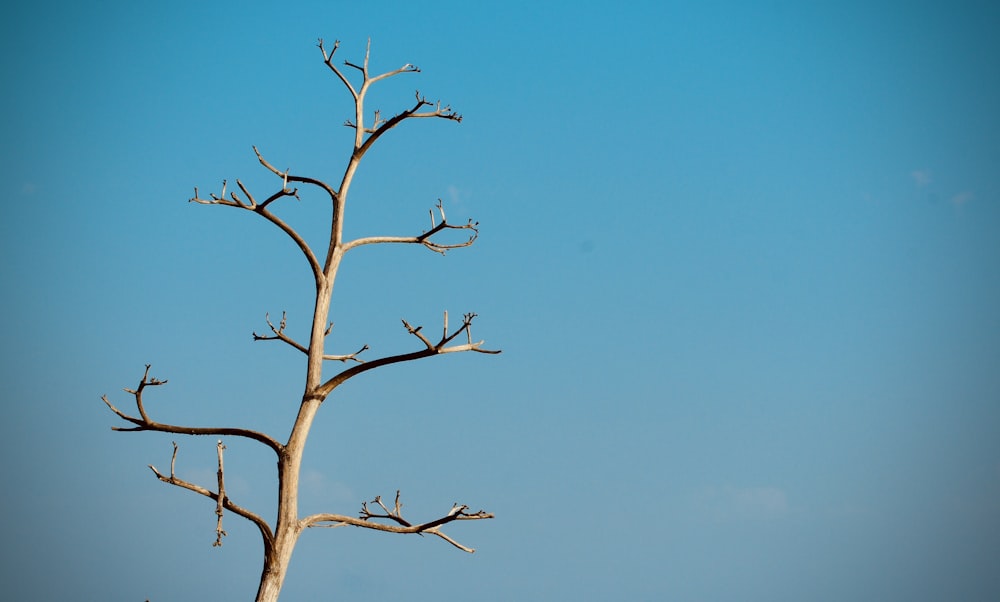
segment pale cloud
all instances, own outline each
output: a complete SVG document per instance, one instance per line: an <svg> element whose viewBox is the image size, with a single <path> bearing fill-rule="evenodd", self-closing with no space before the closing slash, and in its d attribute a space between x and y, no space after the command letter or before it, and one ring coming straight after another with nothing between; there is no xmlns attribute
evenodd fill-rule
<svg viewBox="0 0 1000 602"><path fill-rule="evenodd" d="M456 185L452 184L447 186L445 198L445 208L455 210L464 210L466 198L466 193Z"/></svg>
<svg viewBox="0 0 1000 602"><path fill-rule="evenodd" d="M969 191L965 191L955 195L950 198L951 203L957 206L961 206L974 198L974 194Z"/></svg>
<svg viewBox="0 0 1000 602"><path fill-rule="evenodd" d="M911 170L910 177L918 188L926 188L934 181L931 172L926 169ZM960 207L972 200L976 196L970 191L962 191L958 193L952 194L949 198L949 202L954 205ZM930 200L934 200L940 198L937 194L930 193Z"/></svg>
<svg viewBox="0 0 1000 602"><path fill-rule="evenodd" d="M765 517L772 517L785 514L788 510L787 494L782 490L771 487L754 487L756 488L734 489L731 494L735 505L740 512L751 515Z"/></svg>
<svg viewBox="0 0 1000 602"><path fill-rule="evenodd" d="M22 184L21 189L22 194L26 195L26 196L34 194L36 191L36 185L32 182L26 182Z"/></svg>
<svg viewBox="0 0 1000 602"><path fill-rule="evenodd" d="M699 511L705 513L715 522L777 520L789 514L790 508L786 492L779 488L767 486L757 487L709 487L698 492L694 497L694 501Z"/></svg>
<svg viewBox="0 0 1000 602"><path fill-rule="evenodd" d="M924 169L922 170L915 170L910 173L911 177L916 184L921 187L926 186L932 182L931 174L929 170Z"/></svg>
<svg viewBox="0 0 1000 602"><path fill-rule="evenodd" d="M350 487L340 482L334 481L330 479L320 471L313 469L307 469L302 472L301 477L301 482L303 489L311 495L327 500L335 502L356 502L358 498Z"/></svg>

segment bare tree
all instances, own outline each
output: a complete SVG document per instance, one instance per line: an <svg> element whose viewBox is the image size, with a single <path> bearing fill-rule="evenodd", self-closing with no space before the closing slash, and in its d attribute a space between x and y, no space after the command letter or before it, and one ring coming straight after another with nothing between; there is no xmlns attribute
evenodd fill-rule
<svg viewBox="0 0 1000 602"><path fill-rule="evenodd" d="M433 534L465 552L474 552L441 531L450 522L493 518L492 514L456 503L439 517L415 524L403 517L398 490L390 508L379 496L361 506L358 516L324 513L300 517L298 507L300 470L306 441L318 410L335 389L353 377L379 367L454 352L500 353L483 347L483 341L473 341L471 330L476 313L466 313L457 325L450 325L446 311L439 338L403 320L402 325L419 344L414 351L367 360L361 357L368 345L348 354L327 353L325 342L333 324L329 320L330 299L340 264L346 252L369 244L417 244L437 253L472 245L478 235L477 222L453 223L448 220L440 200L430 214L430 228L414 236L370 236L344 241L343 232L346 204L353 179L364 156L383 135L405 121L422 117L460 122L461 116L440 102L432 103L418 92L410 107L386 119L376 110L370 123L366 121L364 102L371 86L381 80L420 71L411 64L375 76L369 73L370 40L362 64L345 61L341 67L333 63L339 41L328 51L320 39L318 45L327 68L341 81L354 100L354 116L344 124L354 130L353 147L338 187L314 178L276 169L254 146L257 161L279 180L279 189L260 200L237 178L236 189L227 193L225 180L219 193L202 196L196 187L191 202L206 205L224 206L256 213L287 235L299 249L309 265L315 284L315 300L309 343L304 345L287 334L284 314L276 326L267 315L268 334L253 333L254 340L274 340L283 342L306 357L305 385L295 422L285 442L264 433L242 428L188 426L158 422L149 416L142 397L147 390L167 383L151 376L149 364L136 388L124 390L134 397L137 416L118 409L105 395L102 399L113 412L133 426L112 428L117 431L151 431L189 435L203 435L247 438L269 447L277 456L278 498L277 515L273 524L232 500L226 492L222 440L218 441L216 489L186 481L176 476L177 443L173 449L168 475L149 465L157 479L214 500L217 517L216 545L222 545L224 512L229 511L254 523L263 539L263 568L256 600L277 601L298 536L307 528L349 526L395 533ZM314 250L295 229L272 211L272 205L289 197L299 199L299 185L329 199L332 216L327 249ZM323 376L324 362L338 362L345 366L332 376ZM459 238L450 242L440 240L445 231L457 231Z"/></svg>

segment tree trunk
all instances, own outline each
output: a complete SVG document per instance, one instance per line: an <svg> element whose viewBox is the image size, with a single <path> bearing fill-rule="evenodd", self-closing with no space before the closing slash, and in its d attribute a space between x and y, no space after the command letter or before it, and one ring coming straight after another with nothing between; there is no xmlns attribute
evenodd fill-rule
<svg viewBox="0 0 1000 602"><path fill-rule="evenodd" d="M300 406L299 413L288 442L279 457L278 468L279 492L278 511L273 542L269 547L265 541L264 563L256 602L277 602L297 540L302 530L298 515L298 498L299 476L304 447L313 421L322 401L307 395Z"/></svg>
<svg viewBox="0 0 1000 602"><path fill-rule="evenodd" d="M281 529L277 534L273 547L269 554L265 554L265 561L255 602L277 602L296 542L298 534L294 528Z"/></svg>

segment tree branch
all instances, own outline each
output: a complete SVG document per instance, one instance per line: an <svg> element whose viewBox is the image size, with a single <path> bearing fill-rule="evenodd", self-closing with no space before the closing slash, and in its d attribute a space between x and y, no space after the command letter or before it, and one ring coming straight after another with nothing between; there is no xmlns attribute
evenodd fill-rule
<svg viewBox="0 0 1000 602"><path fill-rule="evenodd" d="M310 516L302 520L302 525L307 528L318 527L334 528L347 525L394 533L434 534L452 545L468 553L474 553L475 549L464 546L440 531L440 527L454 521L492 519L494 515L483 510L473 513L467 512L469 506L456 504L442 517L423 523L414 525L402 517L401 510L400 493L397 489L394 510L389 510L378 495L371 503L380 505L385 514L377 514L370 511L367 502L362 502L362 509L359 517L323 513ZM388 524L372 521L377 520L388 520L397 524Z"/></svg>
<svg viewBox="0 0 1000 602"><path fill-rule="evenodd" d="M448 333L448 313L444 311L444 324L442 337L437 343L433 343L421 333L423 326L413 327L405 320L401 321L409 333L415 336L425 345L425 349L413 352L385 357L359 364L344 370L324 383L315 391L314 395L324 398L346 381L366 371L386 365L414 360L440 354L470 351L489 354L498 354L502 351L482 349L483 339L473 343L471 333L471 325L473 320L477 315L473 313L464 314L462 325L452 333ZM463 332L466 333L467 342L463 344L448 345Z"/></svg>
<svg viewBox="0 0 1000 602"><path fill-rule="evenodd" d="M116 408L109 400L106 395L102 396L102 401L117 415L124 420L136 425L135 427L112 427L112 430L124 432L153 431L192 435L238 436L254 440L267 445L280 456L283 452L283 446L278 441L263 433L247 429L224 427L199 427L181 426L162 423L151 420L146 413L142 399L142 393L145 387L162 385L168 382L149 377L150 364L147 364L144 375L138 387L134 390L126 388L125 391L134 395L140 417L133 417Z"/></svg>
<svg viewBox="0 0 1000 602"><path fill-rule="evenodd" d="M407 237L377 236L356 239L344 244L344 252L356 247L370 244L397 243L422 244L427 248L443 255L448 250L471 246L478 237L478 222L474 222L470 219L466 224L456 226L448 223L445 214L442 201L438 198L437 208L441 218L441 223L436 223L433 210L430 211L431 228L418 236ZM472 234L464 242L447 244L434 242L431 237L444 230L471 230Z"/></svg>
<svg viewBox="0 0 1000 602"><path fill-rule="evenodd" d="M174 469L178 449L178 445L174 441L170 473L169 477L162 474L152 465L147 465L160 481L200 494L217 502L216 514L218 515L217 528L217 540L213 546L221 546L221 537L226 533L221 530L222 516L222 507L254 523L258 528L262 536L266 551L270 549L274 542L274 536L268 523L255 513L237 505L226 495L223 486L222 450L224 446L220 440L218 446L219 467L218 476L220 493L213 492L201 486L176 477Z"/></svg>
<svg viewBox="0 0 1000 602"><path fill-rule="evenodd" d="M305 256L318 284L322 278L322 269L308 244L293 228L267 209L267 205L279 198L286 196L293 196L298 199L298 189L289 190L287 186L272 195L262 203L257 203L253 196L246 188L238 178L236 183L248 200L244 201L236 192L231 192L229 198L225 197L226 181L224 179L220 195L211 193L207 199L199 196L199 187L194 187L194 196L188 201L204 205L218 205L234 207L257 213L275 225L289 236ZM265 165L279 175L285 175L286 183L293 178L277 171L268 165ZM257 154L262 163L266 163L258 152ZM300 178L295 181L306 181Z"/></svg>
<svg viewBox="0 0 1000 602"><path fill-rule="evenodd" d="M405 120L411 118L439 118L461 122L462 116L454 111L450 106L441 107L441 102L432 103L421 96L419 90L415 92L416 100L414 106L386 120L371 132L361 145L357 147L355 155L359 157L363 156L379 137ZM435 106L434 110L421 113L417 111L426 106ZM345 125L356 128L361 127L360 123L356 125L349 122Z"/></svg>
<svg viewBox="0 0 1000 602"><path fill-rule="evenodd" d="M299 176L291 174L287 170L283 172L278 170L263 157L256 146L252 146L260 164L276 175L282 178L286 189L288 182L295 182L309 184L323 189L331 198L334 202L338 197L338 193L331 186L320 180L304 176Z"/></svg>
<svg viewBox="0 0 1000 602"><path fill-rule="evenodd" d="M324 58L324 62L337 76L350 92L356 101L358 97L358 93L350 82L336 66L332 63L334 54L339 47L340 41L336 40L332 49L328 54L324 47L324 42L321 37L318 41L318 46Z"/></svg>
<svg viewBox="0 0 1000 602"><path fill-rule="evenodd" d="M216 515L217 515L216 540L213 544L213 547L222 547L222 537L228 534L222 529L224 501L227 497L225 492L224 479L223 452L225 447L221 439L217 443L218 469L217 473L218 487Z"/></svg>
<svg viewBox="0 0 1000 602"><path fill-rule="evenodd" d="M440 102L432 103L416 92L416 105L386 120L382 119L379 111L375 111L374 124L370 127L364 127L363 114L364 99L369 87L376 82L405 73L415 73L421 71L417 66L408 63L398 68L372 77L369 72L369 62L371 42L370 37L366 47L365 57L361 66L345 60L344 64L360 72L362 76L361 88L355 88L348 78L333 62L334 54L339 47L339 41L335 42L333 49L328 53L321 38L317 41L326 65L338 78L350 92L355 102L355 121L348 120L344 124L356 130L354 159L360 159L380 136L406 119L436 117L460 122L462 117L448 106L442 107ZM421 113L417 111L426 106L435 106L434 110ZM363 137L368 133L368 139Z"/></svg>
<svg viewBox="0 0 1000 602"><path fill-rule="evenodd" d="M253 341L281 340L304 354L308 355L309 352L307 348L284 333L286 322L286 314L284 311L278 327L275 327L269 318L269 314L265 313L265 318L267 323L274 335L270 336L260 335L253 331ZM338 355L326 354L322 356L324 360L341 361L341 362L352 361L360 363L364 361L357 357L361 353L369 349L367 344L355 352L350 354ZM325 334L329 334L333 326L331 322Z"/></svg>

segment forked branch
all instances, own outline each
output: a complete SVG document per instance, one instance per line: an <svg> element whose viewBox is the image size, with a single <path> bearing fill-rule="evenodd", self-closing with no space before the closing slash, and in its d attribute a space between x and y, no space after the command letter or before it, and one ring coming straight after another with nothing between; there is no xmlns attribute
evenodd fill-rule
<svg viewBox="0 0 1000 602"><path fill-rule="evenodd" d="M459 543L441 531L440 527L453 521L491 519L495 516L482 510L473 513L468 511L468 506L455 503L449 511L441 517L419 524L413 524L402 517L400 493L397 489L393 511L387 508L379 496L370 502L379 506L384 513L371 512L367 502L363 502L359 517L331 514L316 514L302 520L305 527L322 527L333 528L347 525L394 533L411 533L436 535L456 547L468 553L474 553L475 550ZM396 524L389 524L374 521L386 520Z"/></svg>
<svg viewBox="0 0 1000 602"><path fill-rule="evenodd" d="M284 332L286 325L286 313L283 311L281 321L276 328L266 312L265 317L266 321L274 336L268 335L263 335L253 332L253 340L258 341L279 340L284 342L308 356L309 351L306 347L293 339ZM324 360L340 361L342 362L353 361L359 363L364 363L357 355L369 349L367 344L354 353L340 355L326 354L322 356ZM331 322L324 334L329 334L333 326Z"/></svg>
<svg viewBox="0 0 1000 602"><path fill-rule="evenodd" d="M226 193L227 180L223 180L220 194L210 193L208 198L201 197L198 187L194 187L194 196L188 201L204 205L219 205L233 207L250 211L262 216L281 230L292 240L301 251L307 260L315 279L319 282L322 277L322 269L312 250L302 236L293 228L266 207L279 198L290 196L298 198L298 189L287 189L287 182L294 179L286 173L282 174L266 163L254 147L255 152L262 163L271 170L284 178L284 187L270 196L265 201L258 203L255 198L238 178L237 185L244 195L245 199L232 190L227 198ZM302 178L298 178L294 181L307 181Z"/></svg>
<svg viewBox="0 0 1000 602"><path fill-rule="evenodd" d="M333 63L334 54L339 47L339 41L335 42L331 51L327 52L323 39L318 39L318 45L326 65L338 78L350 92L355 102L355 120L346 120L345 125L356 130L354 160L360 159L380 136L407 118L440 118L460 122L463 118L449 106L442 106L440 101L432 102L423 97L418 90L415 94L416 100L413 106L387 119L383 119L380 111L375 111L373 123L369 126L364 125L364 99L369 87L376 82L405 73L415 73L420 71L418 67L408 63L396 69L374 76L369 73L369 62L371 39L368 40L364 61L361 65L345 61L344 65L361 73L362 81L360 86L356 87L339 67ZM435 107L431 110L420 112L424 107Z"/></svg>
<svg viewBox="0 0 1000 602"><path fill-rule="evenodd" d="M253 149L261 165L283 180L283 189L287 189L288 182L297 182L312 185L321 188L334 202L338 197L338 193L331 186L320 180L304 176L290 174L289 170L281 171L276 168L264 158L256 146L252 146Z"/></svg>
<svg viewBox="0 0 1000 602"><path fill-rule="evenodd" d="M458 122L462 122L462 116L456 112L448 105L443 106L440 101L430 102L417 91L415 93L416 102L412 107L403 111L384 121L378 127L366 129L362 125L359 118L359 123L345 122L346 126L355 128L361 133L368 133L367 139L358 147L356 152L358 156L364 155L380 136L406 119L415 118L440 118ZM432 111L419 112L423 107L435 107Z"/></svg>
<svg viewBox="0 0 1000 602"><path fill-rule="evenodd" d="M406 320L402 320L404 326L410 334L414 335L424 343L428 350L432 350L436 353L448 353L466 351L472 351L490 354L498 354L501 350L487 350L480 348L484 341L472 342L471 325L477 314L473 313L464 314L461 326L449 334L448 312L444 311L442 337L437 343L433 343L421 333L422 326L413 328ZM466 335L466 344L447 346L464 331Z"/></svg>
<svg viewBox="0 0 1000 602"><path fill-rule="evenodd" d="M251 439L267 445L280 456L283 450L282 444L264 433L247 429L226 427L196 427L175 425L157 422L149 418L144 406L142 394L146 387L164 385L167 381L149 377L150 364L147 364L143 377L136 389L123 389L135 397L139 417L131 416L115 407L105 395L101 398L109 408L122 419L135 425L134 427L112 427L112 430L124 432L153 431L192 435L238 436Z"/></svg>
<svg viewBox="0 0 1000 602"><path fill-rule="evenodd" d="M221 537L227 534L222 529L222 518L223 508L232 512L250 521L256 525L261 533L266 550L270 549L274 542L274 537L270 527L259 515L237 505L226 495L224 487L224 472L222 451L225 447L220 440L217 445L218 455L218 480L219 492L214 492L206 488L179 478L175 475L175 468L178 446L176 442L173 443L173 451L171 459L169 476L163 474L157 470L155 466L148 466L160 481L200 494L217 502L216 513L218 518L216 530L217 538L213 546L222 546Z"/></svg>
<svg viewBox="0 0 1000 602"><path fill-rule="evenodd" d="M366 48L364 60L361 66L344 60L344 65L351 67L361 72L363 77L363 85L369 85L377 81L403 73L419 72L420 68L408 63L399 68L371 78L368 71L371 42L369 38ZM340 44L340 40L336 40L333 47L329 53L325 50L324 41L321 37L317 44L324 58L324 62L335 74L348 89L357 101L361 93L355 89L349 80L337 66L333 64L333 57Z"/></svg>
<svg viewBox="0 0 1000 602"><path fill-rule="evenodd" d="M327 381L316 390L314 395L323 398L330 394L333 390L344 382L366 371L386 365L403 362L446 353L467 352L474 352L490 354L499 354L502 350L490 350L482 348L483 340L473 342L471 332L471 325L477 314L473 313L468 313L463 316L462 326L449 333L448 312L444 312L443 333L439 341L433 342L422 333L423 326L413 327L404 319L402 323L408 332L418 338L425 345L424 349L408 353L389 356L365 362L344 370ZM452 344L454 340L464 333L466 337L466 343Z"/></svg>
<svg viewBox="0 0 1000 602"><path fill-rule="evenodd" d="M420 244L433 251L443 255L448 250L467 247L471 246L477 238L479 233L478 229L479 223L468 220L467 224L455 225L448 223L442 202L439 198L436 207L440 216L440 223L435 219L434 210L430 210L430 229L417 236L405 237L383 236L375 236L356 239L345 244L344 251L367 244L399 243ZM433 236L445 230L465 230L471 232L466 240L456 243L442 243L432 240Z"/></svg>

